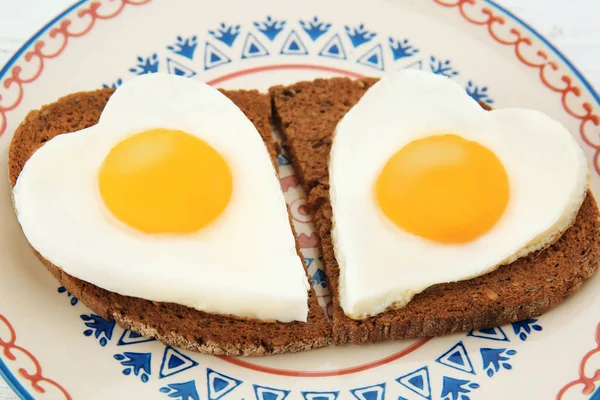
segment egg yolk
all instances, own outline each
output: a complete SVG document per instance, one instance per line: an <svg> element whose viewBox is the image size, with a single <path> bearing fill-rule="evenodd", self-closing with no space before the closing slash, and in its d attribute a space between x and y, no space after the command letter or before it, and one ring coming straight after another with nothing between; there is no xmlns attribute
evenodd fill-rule
<svg viewBox="0 0 600 400"><path fill-rule="evenodd" d="M211 223L221 214L229 202L232 192L232 175L226 162L218 152L202 139L181 131L165 129L153 129L132 136L115 145L105 159L99 171L99 190L105 205L116 218L133 228L148 234L169 233L179 234L195 232Z"/></svg>
<svg viewBox="0 0 600 400"><path fill-rule="evenodd" d="M490 230L502 216L509 200L509 181L504 167L498 158L492 151L478 143L466 140L455 134L446 134L427 137L414 141L405 146L391 157L379 175L375 185L375 196L383 213L399 228L423 238L438 242L452 244L468 242L473 240Z"/></svg>

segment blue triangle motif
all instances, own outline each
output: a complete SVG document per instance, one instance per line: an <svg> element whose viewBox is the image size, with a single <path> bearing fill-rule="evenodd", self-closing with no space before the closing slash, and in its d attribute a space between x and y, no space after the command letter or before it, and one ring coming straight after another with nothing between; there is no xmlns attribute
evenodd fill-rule
<svg viewBox="0 0 600 400"><path fill-rule="evenodd" d="M324 288L325 288L327 284L326 280L327 278L325 273L320 269L318 269L313 275L311 280L314 286L315 285L320 285Z"/></svg>
<svg viewBox="0 0 600 400"><path fill-rule="evenodd" d="M288 390L278 389L254 384L253 386L255 394L257 400L283 400L289 395L290 391Z"/></svg>
<svg viewBox="0 0 600 400"><path fill-rule="evenodd" d="M220 399L224 396L232 391L236 388L243 383L243 381L220 373L213 370L207 367L207 382L208 400L216 400Z"/></svg>
<svg viewBox="0 0 600 400"><path fill-rule="evenodd" d="M349 390L355 398L359 400L384 400L385 398L386 387L386 383L383 383L375 385L359 388Z"/></svg>
<svg viewBox="0 0 600 400"><path fill-rule="evenodd" d="M278 154L278 156L277 157L279 166L283 166L291 164L289 158L282 154Z"/></svg>
<svg viewBox="0 0 600 400"><path fill-rule="evenodd" d="M148 338L141 335L135 332L129 330L125 330L118 341L117 346L121 346L134 344L153 341L156 340L153 338Z"/></svg>
<svg viewBox="0 0 600 400"><path fill-rule="evenodd" d="M368 51L357 60L358 63L372 68L378 69L382 71L384 70L384 63L383 52L381 44L379 44L374 47Z"/></svg>
<svg viewBox="0 0 600 400"><path fill-rule="evenodd" d="M163 356L159 373L159 379L171 376L196 366L198 365L198 363L182 353L170 346L166 346Z"/></svg>
<svg viewBox="0 0 600 400"><path fill-rule="evenodd" d="M346 54L341 40L339 34L335 34L325 45L319 53L319 56L327 57L337 59L346 60Z"/></svg>
<svg viewBox="0 0 600 400"><path fill-rule="evenodd" d="M413 387L417 387L422 389L424 387L424 383L423 378L421 375L416 375L418 376L413 376L412 378L408 379L408 381Z"/></svg>
<svg viewBox="0 0 600 400"><path fill-rule="evenodd" d="M248 33L245 42L243 46L242 55L242 59L261 57L269 55L269 53L265 46L251 33Z"/></svg>
<svg viewBox="0 0 600 400"><path fill-rule="evenodd" d="M475 372L470 359L462 341L461 341L452 347L439 357L435 360L440 364L465 372L475 375Z"/></svg>
<svg viewBox="0 0 600 400"><path fill-rule="evenodd" d="M293 30L292 30L285 41L281 49L280 54L287 55L306 55L309 53L297 33Z"/></svg>
<svg viewBox="0 0 600 400"><path fill-rule="evenodd" d="M495 327L497 328L493 328L476 331L472 331L467 334L467 336L475 337L489 340L509 342L510 341L507 336L504 332L500 327Z"/></svg>
<svg viewBox="0 0 600 400"><path fill-rule="evenodd" d="M419 60L403 67L403 69L411 69L422 70L423 68L423 61L421 60Z"/></svg>
<svg viewBox="0 0 600 400"><path fill-rule="evenodd" d="M197 73L188 67L169 58L167 58L167 69L169 74L180 76L189 77L193 77Z"/></svg>
<svg viewBox="0 0 600 400"><path fill-rule="evenodd" d="M225 380L219 377L215 377L213 381L213 387L215 391L219 392L223 390L224 388L228 386L228 382Z"/></svg>
<svg viewBox="0 0 600 400"><path fill-rule="evenodd" d="M304 400L334 400L338 399L339 391L331 392L305 392L303 391L302 393Z"/></svg>
<svg viewBox="0 0 600 400"><path fill-rule="evenodd" d="M208 42L206 42L204 58L204 69L208 70L231 62L231 59L221 51L215 47L215 46Z"/></svg>
<svg viewBox="0 0 600 400"><path fill-rule="evenodd" d="M426 366L418 369L412 372L402 376L396 379L396 381L413 392L426 399L431 400L431 391L428 367Z"/></svg>
<svg viewBox="0 0 600 400"><path fill-rule="evenodd" d="M168 363L168 368L170 369L174 369L180 366L186 362L180 358L176 357L170 357Z"/></svg>

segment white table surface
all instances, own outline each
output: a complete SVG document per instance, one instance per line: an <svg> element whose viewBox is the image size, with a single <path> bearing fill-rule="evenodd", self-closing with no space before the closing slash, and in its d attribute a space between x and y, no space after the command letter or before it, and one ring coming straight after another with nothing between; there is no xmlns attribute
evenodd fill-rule
<svg viewBox="0 0 600 400"><path fill-rule="evenodd" d="M552 41L582 72L594 87L600 90L600 25L597 20L600 13L600 0L496 0L529 23L543 35ZM49 20L73 3L73 0L0 0L0 68L23 43ZM17 398L0 377L0 400L13 400Z"/></svg>

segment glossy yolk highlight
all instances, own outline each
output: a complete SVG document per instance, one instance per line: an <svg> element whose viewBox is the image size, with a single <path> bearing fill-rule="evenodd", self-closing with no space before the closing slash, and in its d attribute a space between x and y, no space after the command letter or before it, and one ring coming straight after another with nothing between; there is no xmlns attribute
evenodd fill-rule
<svg viewBox="0 0 600 400"><path fill-rule="evenodd" d="M232 191L232 175L226 162L219 153L206 142L194 136L181 131L165 129L153 129L132 136L117 144L106 157L99 171L99 190L105 205L116 218L133 228L146 233L189 233L194 232L208 225L221 214L229 202Z"/></svg>
<svg viewBox="0 0 600 400"><path fill-rule="evenodd" d="M411 142L392 156L382 170L375 184L375 195L381 209L399 228L423 238L442 243L462 243L474 240L491 229L503 214L509 199L509 181L504 167L496 155L489 149L475 142L466 140L457 135L448 134L428 137Z"/></svg>

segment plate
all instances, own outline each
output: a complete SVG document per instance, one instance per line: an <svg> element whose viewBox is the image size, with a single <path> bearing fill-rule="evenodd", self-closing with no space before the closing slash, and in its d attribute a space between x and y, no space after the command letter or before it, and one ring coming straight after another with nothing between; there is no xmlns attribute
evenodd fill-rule
<svg viewBox="0 0 600 400"><path fill-rule="evenodd" d="M102 87L115 87L137 75L159 71L200 79L223 88L267 88L274 84L331 76L376 76L405 67L427 70L456 79L473 98L497 107L528 107L538 109L563 122L577 138L593 166L592 189L600 195L600 99L582 75L549 42L508 11L488 0L391 0L385 1L345 0L286 2L272 0L232 1L102 0L75 4L39 31L0 71L0 174L6 175L7 148L13 132L27 112L68 93ZM524 399L594 399L600 397L600 373L599 277L590 279L579 293L542 317L487 330L459 334L428 340L414 340L322 349L299 354L254 358L212 357L184 351L139 336L97 316L57 283L33 256L13 214L7 181L2 179L0 210L0 373L22 399L179 399L335 400L428 399L459 400L501 398ZM284 153L279 156L282 186L298 229L305 259L324 310L330 311L331 305L310 216L305 209L303 193ZM545 151L543 142L530 151Z"/></svg>

